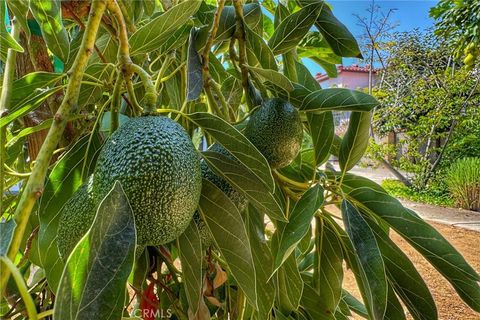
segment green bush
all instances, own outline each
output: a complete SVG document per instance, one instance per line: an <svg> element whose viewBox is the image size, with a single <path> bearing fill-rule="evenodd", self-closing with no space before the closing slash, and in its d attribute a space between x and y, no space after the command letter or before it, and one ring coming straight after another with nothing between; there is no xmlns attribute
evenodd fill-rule
<svg viewBox="0 0 480 320"><path fill-rule="evenodd" d="M466 158L456 161L450 168L446 177L446 181L451 195L457 205L465 209L480 211L480 158Z"/></svg>
<svg viewBox="0 0 480 320"><path fill-rule="evenodd" d="M387 179L382 182L382 187L390 194L396 197L418 202L442 206L453 206L454 204L451 198L439 189L435 188L431 188L421 191L417 191L410 187L406 186L401 182L397 180L391 179Z"/></svg>

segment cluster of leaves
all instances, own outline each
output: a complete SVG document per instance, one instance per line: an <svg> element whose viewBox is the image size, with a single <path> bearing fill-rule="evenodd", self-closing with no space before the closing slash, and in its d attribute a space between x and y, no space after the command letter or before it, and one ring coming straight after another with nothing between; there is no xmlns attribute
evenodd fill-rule
<svg viewBox="0 0 480 320"><path fill-rule="evenodd" d="M75 137L51 167L41 199L22 236L18 260L12 261L5 254L16 238L14 212L23 212L18 194L9 191L2 199L5 212L2 216L0 251L1 259L15 276L10 280L2 307L8 305L8 316L27 313L31 319L52 315L57 319L120 319L122 315L146 319L162 314L175 319L346 319L354 313L368 319L406 319L405 307L415 319L438 319L435 303L426 285L410 260L389 237L390 229L395 230L425 257L452 285L463 300L475 310L480 311L480 276L438 232L371 181L347 172L360 160L368 144L371 111L379 103L367 94L342 88L322 89L299 58L311 57L327 69L343 57L361 57L354 37L333 15L329 6L321 0L247 2L233 1L221 9L210 1L188 0L172 6L170 1L117 1L126 24L131 60L143 71L123 83L122 61L118 61L117 52L126 51L115 31L123 26L113 22L113 11L105 14L93 54L84 73L76 110L68 119L77 130ZM199 152L208 166L249 200L248 208L243 212L214 184L204 180L198 209L213 243L207 247L194 221L176 241L158 247L136 248L134 219L121 185L116 183L97 209L95 221L65 263L59 258L56 242L59 210L92 171L103 142L122 120L138 115L152 96L158 95L156 111L176 119L197 142L220 143L236 160L210 151ZM305 131L311 138L311 147L305 146L291 165L272 171L263 155L241 133L249 114L267 97L280 97L291 102L301 113ZM11 112L0 121L7 131L7 192L15 185L24 186L27 177L14 171L31 169L24 148L25 137L45 128L58 135L52 119L36 127L22 128L21 118L47 100L53 93L64 90L78 74L35 72L13 81ZM58 2L38 2L30 10L46 11L35 15L47 45L65 64L65 71L78 62L82 40L92 36L74 22L61 18ZM343 139L335 135L332 111L351 111L349 125ZM353 271L361 294L361 301L343 288L344 263ZM341 172L321 168L332 154L339 158ZM14 11L21 19L26 11Z"/></svg>
<svg viewBox="0 0 480 320"><path fill-rule="evenodd" d="M433 192L430 187L428 190L418 191L410 187L406 186L398 180L391 179L387 179L382 182L381 186L390 194L395 197L406 199L411 201L424 203L441 206L452 207L454 203L450 197L441 191L439 192Z"/></svg>
<svg viewBox="0 0 480 320"><path fill-rule="evenodd" d="M402 153L395 164L413 175L412 180L415 187L419 189L425 188L437 172L456 159L462 157L470 151L478 156L477 130L475 123L479 120L478 106L480 97L479 76L477 71L467 71L454 63L449 48L435 37L418 31L395 34L392 47L388 49L389 53L387 68L382 71L382 79L373 92L381 103L374 117L374 131L380 135L385 135L392 131L397 133L400 138L396 146L395 154ZM458 148L459 143L463 148Z"/></svg>
<svg viewBox="0 0 480 320"><path fill-rule="evenodd" d="M437 21L435 33L447 40L455 51L457 57L464 57L464 62L467 66L472 67L479 55L480 49L480 28L478 22L480 15L480 4L475 1L454 0L456 1L442 0L430 10L430 15Z"/></svg>

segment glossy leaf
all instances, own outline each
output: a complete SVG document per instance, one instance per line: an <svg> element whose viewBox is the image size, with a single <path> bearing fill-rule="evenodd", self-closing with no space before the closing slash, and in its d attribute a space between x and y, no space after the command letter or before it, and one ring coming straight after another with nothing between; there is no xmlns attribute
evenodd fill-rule
<svg viewBox="0 0 480 320"><path fill-rule="evenodd" d="M218 188L213 184L207 180L203 180L202 192L199 204L199 209L203 219L208 227L215 243L220 252L224 258L232 275L243 292L251 305L257 308L257 298L255 269L250 244L245 225L238 210L231 200Z"/></svg>
<svg viewBox="0 0 480 320"><path fill-rule="evenodd" d="M412 211L402 206L400 202L386 193L382 188L375 183L363 177L347 174L342 183L343 189L350 201L357 203L370 214L379 217L404 238L430 262L452 285L460 296L472 309L480 311L480 287L478 283L480 277L476 271L468 264L460 253L434 228L428 224Z"/></svg>
<svg viewBox="0 0 480 320"><path fill-rule="evenodd" d="M63 320L76 319L119 319L123 313L127 279L133 267L136 242L136 232L133 213L127 198L118 180L100 204L94 221L89 231L77 245L67 261L56 296L54 311L54 318Z"/></svg>
<svg viewBox="0 0 480 320"><path fill-rule="evenodd" d="M294 88L292 82L284 75L274 70L268 69L257 68L249 66L247 66L248 69L256 74L262 78L273 83L280 88L288 92L292 91Z"/></svg>
<svg viewBox="0 0 480 320"><path fill-rule="evenodd" d="M187 115L186 117L191 121L206 131L210 135L244 165L252 171L268 189L271 193L274 189L274 185L273 180L268 163L264 157L253 145L247 138L234 127L222 119L212 114L199 112Z"/></svg>
<svg viewBox="0 0 480 320"><path fill-rule="evenodd" d="M321 6L317 4L311 4L292 14L285 18L275 29L274 33L270 39L268 44L274 55L285 53L297 46L298 44L307 33L314 23L320 11Z"/></svg>
<svg viewBox="0 0 480 320"><path fill-rule="evenodd" d="M183 234L178 239L178 246L180 253L180 257L182 268L182 279L185 285L185 289L189 307L193 315L196 315L200 308L200 305L203 300L202 290L203 286L203 271L202 266L203 258L202 253L203 253L201 240L199 231L195 222L193 220Z"/></svg>
<svg viewBox="0 0 480 320"><path fill-rule="evenodd" d="M70 50L70 42L68 34L63 24L62 18L61 5L60 1L36 0L30 0L30 9L35 19L39 25L44 39L50 51L64 62L67 62Z"/></svg>
<svg viewBox="0 0 480 320"><path fill-rule="evenodd" d="M46 276L50 287L54 290L57 288L64 265L59 256L56 242L59 219L59 211L65 203L82 184L85 180L81 178L85 158L88 159L88 165L84 173L85 177L90 175L93 171L97 156L102 144L98 136L95 132L90 146L89 141L90 136L84 136L62 156L50 173L39 205L38 213L40 224L37 246L33 248L37 251L40 266L45 269Z"/></svg>
<svg viewBox="0 0 480 320"><path fill-rule="evenodd" d="M368 145L371 114L370 112L352 112L346 134L344 136L340 145L339 156L339 163L342 171L347 171L354 167L357 162L361 159Z"/></svg>
<svg viewBox="0 0 480 320"><path fill-rule="evenodd" d="M213 169L217 174L227 180L233 187L244 195L260 212L265 213L273 220L283 221L287 221L282 209L273 195L250 169L246 168L234 160L231 159L226 156L216 152L207 151L202 154L209 167Z"/></svg>
<svg viewBox="0 0 480 320"><path fill-rule="evenodd" d="M318 219L316 227L316 250L315 255L316 259L314 268L313 287L317 291L326 313L330 314L334 313L341 299L342 293L343 271L343 262L342 243L335 233L331 226L322 219Z"/></svg>
<svg viewBox="0 0 480 320"><path fill-rule="evenodd" d="M200 95L202 91L203 87L203 68L201 59L199 54L195 48L195 32L191 30L188 48L187 63L187 101L196 100Z"/></svg>
<svg viewBox="0 0 480 320"><path fill-rule="evenodd" d="M225 6L221 13L218 30L215 38L217 41L222 40L226 40L230 38L234 34L236 25L235 14L235 10L233 6ZM244 18L245 23L250 29L255 30L262 21L262 14L260 5L257 3L248 3L243 6Z"/></svg>
<svg viewBox="0 0 480 320"><path fill-rule="evenodd" d="M299 200L298 200L290 214L288 223L279 223L276 231L272 239L271 248L272 246L272 252L275 258L274 269L277 270L291 254L308 231L313 217L315 213L323 203L324 198L323 194L324 190L320 185L315 185L306 191Z"/></svg>
<svg viewBox="0 0 480 320"><path fill-rule="evenodd" d="M335 133L334 132L334 121L332 112L329 111L318 114L316 113L307 113L307 119L309 126L312 139L313 145L315 152L315 162L317 166L322 164L327 161L330 156L330 151Z"/></svg>
<svg viewBox="0 0 480 320"><path fill-rule="evenodd" d="M305 283L304 288L302 295L301 302L302 307L305 309L312 319L321 320L335 320L334 314L329 310L325 304L325 302L320 296L312 287Z"/></svg>
<svg viewBox="0 0 480 320"><path fill-rule="evenodd" d="M360 316L364 318L368 318L368 314L366 309L364 305L356 298L346 290L342 290L342 300L347 304L350 309L351 310Z"/></svg>
<svg viewBox="0 0 480 320"><path fill-rule="evenodd" d="M313 91L320 90L321 88L320 84L318 82L312 75L306 66L301 63L297 61L295 61L295 65L296 69L298 83L307 89L313 92Z"/></svg>
<svg viewBox="0 0 480 320"><path fill-rule="evenodd" d="M256 57L260 64L263 69L268 69L278 71L277 63L273 54L271 50L261 36L257 34L253 31L247 26L245 29L246 42L246 46L247 50Z"/></svg>
<svg viewBox="0 0 480 320"><path fill-rule="evenodd" d="M249 206L246 224L253 256L253 260L255 265L256 279L256 284L258 299L258 319L267 319L273 305L275 298L275 288L273 282L270 278L273 271L273 258L269 247L263 234L263 226L264 222L263 215L258 212L251 206Z"/></svg>
<svg viewBox="0 0 480 320"><path fill-rule="evenodd" d="M8 50L10 48L15 51L20 52L24 52L23 48L20 45L12 36L7 30L5 24L3 20L6 15L6 2L2 1L0 4L0 16L2 20L0 24L0 57L5 63L6 59Z"/></svg>
<svg viewBox="0 0 480 320"><path fill-rule="evenodd" d="M276 294L279 308L284 314L288 314L298 309L304 288L304 283L299 272L296 260L294 255L290 255L285 261L283 265L276 271Z"/></svg>
<svg viewBox="0 0 480 320"><path fill-rule="evenodd" d="M300 109L306 111L370 111L380 103L373 97L363 92L344 88L329 88L326 89L314 91L305 98Z"/></svg>
<svg viewBox="0 0 480 320"><path fill-rule="evenodd" d="M322 5L321 10L315 23L315 25L323 36L332 49L334 53L342 57L355 57L362 58L358 44L355 38L349 30L333 15L332 11L323 0L298 0L298 3L303 6L311 5L313 3Z"/></svg>
<svg viewBox="0 0 480 320"><path fill-rule="evenodd" d="M165 40L171 36L174 31L188 22L198 9L201 3L199 0L188 0L173 7L169 10L155 18L132 34L129 40L132 55L151 52L161 47Z"/></svg>
<svg viewBox="0 0 480 320"><path fill-rule="evenodd" d="M21 27L23 32L25 32L25 33L28 39L29 38L31 33L30 32L27 21L27 15L29 11L29 0L17 0L13 1L8 1L7 5L13 14L15 18L19 23ZM5 15L1 14L2 18ZM3 10L2 13L4 13Z"/></svg>
<svg viewBox="0 0 480 320"><path fill-rule="evenodd" d="M365 297L369 302L369 313L372 318L380 320L384 317L387 306L387 297L388 293L385 267L382 256L374 235L371 229L359 211L347 200L343 200L341 206L343 219L346 231L351 241L355 251L355 257L357 260L361 278L364 286L366 295Z"/></svg>
<svg viewBox="0 0 480 320"><path fill-rule="evenodd" d="M227 103L233 110L237 110L241 102L243 95L243 88L241 84L241 80L240 80L233 76L229 76L229 77L225 79L222 83L221 88L222 93L224 96Z"/></svg>

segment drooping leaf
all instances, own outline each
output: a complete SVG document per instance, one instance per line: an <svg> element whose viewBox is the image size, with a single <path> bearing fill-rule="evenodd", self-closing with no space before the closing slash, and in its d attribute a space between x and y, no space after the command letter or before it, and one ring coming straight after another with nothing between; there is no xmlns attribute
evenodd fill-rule
<svg viewBox="0 0 480 320"><path fill-rule="evenodd" d="M315 152L315 162L317 166L322 164L327 161L330 155L330 151L332 144L334 136L334 122L333 115L331 111L319 113L307 113L307 119L309 126L312 139L313 145Z"/></svg>
<svg viewBox="0 0 480 320"><path fill-rule="evenodd" d="M406 320L406 316L402 306L393 289L390 283L388 283L388 290L387 307L383 319L388 320Z"/></svg>
<svg viewBox="0 0 480 320"><path fill-rule="evenodd" d="M316 227L316 244L315 253L316 261L314 269L313 282L313 287L318 292L325 314L334 314L341 299L342 293L343 271L343 260L342 245L340 240L335 233L331 226L322 219L318 219Z"/></svg>
<svg viewBox="0 0 480 320"><path fill-rule="evenodd" d="M272 52L261 36L252 31L247 25L245 29L246 43L246 47L249 52L254 55L260 64L263 69L268 69L272 70L277 71L278 69L275 58Z"/></svg>
<svg viewBox="0 0 480 320"><path fill-rule="evenodd" d="M158 49L158 53L161 55L171 51L178 48L187 42L191 31L193 23L188 23L188 22L178 29L173 32L162 44Z"/></svg>
<svg viewBox="0 0 480 320"><path fill-rule="evenodd" d="M304 288L302 295L301 302L302 307L305 309L312 319L325 320L335 320L333 313L329 312L325 304L325 300L324 302L319 295L312 287L305 283Z"/></svg>
<svg viewBox="0 0 480 320"><path fill-rule="evenodd" d="M369 302L369 314L373 319L377 320L383 319L387 306L387 297L388 293L385 267L382 256L374 235L371 229L356 207L347 200L343 200L341 206L343 219L346 231L352 243L355 253L355 258L357 261L360 274L365 291L365 297Z"/></svg>
<svg viewBox="0 0 480 320"><path fill-rule="evenodd" d="M402 206L400 202L386 193L382 188L375 183L363 177L348 174L343 178L342 188L349 199L362 206L362 210L367 210L369 214L380 217L384 221L403 237L431 263L452 285L463 300L474 310L480 310L480 287L478 283L480 276L465 260L462 256L441 234L412 211Z"/></svg>
<svg viewBox="0 0 480 320"><path fill-rule="evenodd" d="M178 246L180 253L180 258L182 266L182 279L185 285L185 289L189 307L193 315L196 315L199 310L201 301L203 301L202 291L203 283L203 275L202 264L203 260L202 253L202 245L199 231L196 224L193 220L183 234L178 239Z"/></svg>
<svg viewBox="0 0 480 320"><path fill-rule="evenodd" d="M317 80L315 79L305 65L297 61L295 61L296 70L297 76L297 82L304 87L312 92L321 89L321 87Z"/></svg>
<svg viewBox="0 0 480 320"><path fill-rule="evenodd" d="M357 162L361 159L368 145L371 114L370 112L352 112L347 131L341 142L339 153L339 163L342 171L347 171L354 167Z"/></svg>
<svg viewBox="0 0 480 320"><path fill-rule="evenodd" d="M186 24L196 12L199 8L201 1L197 0L190 0L180 3L164 13L155 18L132 34L129 40L132 55L151 52L159 48L164 42L168 38L181 26Z"/></svg>
<svg viewBox="0 0 480 320"><path fill-rule="evenodd" d="M49 50L64 62L68 61L70 50L70 42L68 34L63 24L62 18L61 5L60 1L36 0L30 0L30 9L41 30L43 38L45 41Z"/></svg>
<svg viewBox="0 0 480 320"><path fill-rule="evenodd" d="M217 33L215 39L217 41L230 39L235 31L236 24L235 15L235 8L232 6L225 6L221 14ZM260 5L257 3L248 3L243 6L244 18L245 23L250 29L255 30L262 21L262 13Z"/></svg>
<svg viewBox="0 0 480 320"><path fill-rule="evenodd" d="M189 40L187 60L187 101L192 101L197 99L200 95L202 91L203 87L203 68L201 59L199 54L195 48L195 40L196 38L194 29L192 29Z"/></svg>
<svg viewBox="0 0 480 320"><path fill-rule="evenodd" d="M364 305L362 303L346 290L342 290L342 300L347 304L350 309L351 310L360 316L364 318L368 318L368 314L366 309Z"/></svg>
<svg viewBox="0 0 480 320"><path fill-rule="evenodd" d="M28 39L29 38L31 33L30 32L27 21L27 16L29 9L29 1L27 0L18 0L14 1L8 1L7 5L13 14L15 18L19 23L21 27L23 32L25 32L25 33ZM1 14L2 18L5 15ZM4 13L3 10L2 13Z"/></svg>
<svg viewBox="0 0 480 320"><path fill-rule="evenodd" d="M230 199L218 188L213 184L207 180L203 180L202 192L199 204L199 209L202 217L209 229L215 243L225 260L232 275L244 293L249 303L257 310L257 301L256 278L254 263L246 228L239 211Z"/></svg>
<svg viewBox="0 0 480 320"><path fill-rule="evenodd" d="M10 48L15 51L20 52L24 51L18 42L13 38L11 34L9 34L6 28L5 24L3 20L6 15L5 16L6 8L6 2L2 1L0 5L0 17L3 21L0 24L0 57L5 63L6 59L8 50Z"/></svg>
<svg viewBox="0 0 480 320"><path fill-rule="evenodd" d="M60 258L56 242L59 219L59 211L65 203L82 184L85 178L90 175L93 171L97 156L102 144L99 139L98 134L94 133L91 143L89 144L89 135L83 137L58 161L50 173L39 205L38 213L40 224L37 246L33 248L35 249L39 258L39 264L43 269L44 267L49 287L56 291L64 265ZM82 176L83 164L85 159L89 159L83 179Z"/></svg>
<svg viewBox="0 0 480 320"><path fill-rule="evenodd" d="M251 66L247 66L248 69L264 79L275 84L275 85L288 92L292 91L294 88L292 82L284 75L274 70L269 69L257 68Z"/></svg>
<svg viewBox="0 0 480 320"><path fill-rule="evenodd" d="M88 83L82 83L80 90L78 101L78 105L81 106L92 105L97 103L103 97L104 89L101 85L103 81L108 82L111 74L114 70L115 66L111 64L103 63L92 63L85 69L85 74L93 78L98 79L98 82L96 82L92 79L88 79ZM89 84L93 82L94 84Z"/></svg>
<svg viewBox="0 0 480 320"><path fill-rule="evenodd" d="M344 88L329 88L326 89L314 91L305 98L300 109L306 111L370 111L380 103L373 97L363 92Z"/></svg>
<svg viewBox="0 0 480 320"><path fill-rule="evenodd" d="M307 6L285 18L276 28L274 33L268 43L274 55L285 53L296 47L312 26L316 20L322 6L313 2L312 4Z"/></svg>
<svg viewBox="0 0 480 320"><path fill-rule="evenodd" d="M322 204L324 199L324 189L319 185L315 185L306 191L299 200L298 200L290 214L288 223L279 223L276 231L272 239L271 247L275 260L274 268L276 271L292 253L301 240L308 231L313 217L315 213Z"/></svg>
<svg viewBox="0 0 480 320"><path fill-rule="evenodd" d="M274 185L273 180L268 163L264 157L253 145L247 138L234 127L229 124L222 119L212 114L199 112L187 115L187 118L203 129L232 154L237 159L248 168L265 184L271 193L274 189Z"/></svg>
<svg viewBox="0 0 480 320"><path fill-rule="evenodd" d="M233 187L244 195L260 212L265 213L273 220L286 221L283 211L274 196L252 171L226 156L216 152L207 151L201 154L209 166L211 168L220 176L227 180Z"/></svg>
<svg viewBox="0 0 480 320"><path fill-rule="evenodd" d="M119 319L123 313L127 279L133 267L136 242L136 232L133 213L127 198L118 180L99 206L93 225L88 232L77 245L67 261L56 296L54 311L54 318L63 320L84 319Z"/></svg>
<svg viewBox="0 0 480 320"><path fill-rule="evenodd" d="M221 86L222 95L223 94L227 103L233 110L237 110L241 102L243 95L243 88L241 84L241 80L240 80L233 76L230 76L224 80Z"/></svg>
<svg viewBox="0 0 480 320"><path fill-rule="evenodd" d="M250 205L246 217L246 222L250 243L252 250L253 260L255 265L256 279L256 284L258 299L258 319L267 319L273 305L275 298L275 288L273 282L270 278L273 271L273 258L268 245L264 236L263 224L264 225L263 215L258 212Z"/></svg>
<svg viewBox="0 0 480 320"><path fill-rule="evenodd" d="M362 56L357 41L350 31L334 16L331 10L323 0L298 0L297 2L304 7L315 3L321 5L321 10L315 23L315 25L323 36L332 49L334 53L342 57L355 57L362 58Z"/></svg>
<svg viewBox="0 0 480 320"><path fill-rule="evenodd" d="M298 309L304 288L304 282L301 277L300 273L298 269L297 262L294 255L290 255L285 261L275 274L276 278L275 287L276 285L276 294L278 302L278 306L284 314L289 314Z"/></svg>

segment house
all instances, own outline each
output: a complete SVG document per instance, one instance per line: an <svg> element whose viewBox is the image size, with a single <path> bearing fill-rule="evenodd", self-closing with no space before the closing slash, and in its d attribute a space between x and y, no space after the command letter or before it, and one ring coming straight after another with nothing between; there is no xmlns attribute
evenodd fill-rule
<svg viewBox="0 0 480 320"><path fill-rule="evenodd" d="M337 77L331 78L326 74L317 73L315 78L323 88L329 88L334 87L356 89L361 89L368 88L369 84L370 70L370 65L360 66L356 64L353 64L349 66L337 66ZM334 117L336 129L336 134L341 136L344 134L349 122L350 112L334 112ZM376 69L372 69L372 83L374 86L377 80L378 70Z"/></svg>

